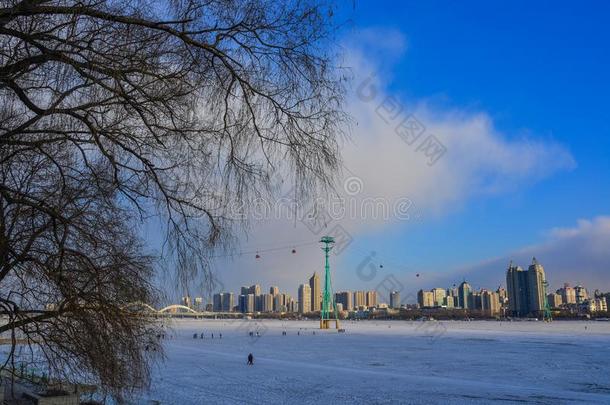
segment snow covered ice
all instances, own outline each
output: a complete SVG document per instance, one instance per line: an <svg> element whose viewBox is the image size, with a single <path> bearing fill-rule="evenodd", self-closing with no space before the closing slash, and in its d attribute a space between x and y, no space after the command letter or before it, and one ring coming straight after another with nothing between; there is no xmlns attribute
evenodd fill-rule
<svg viewBox="0 0 610 405"><path fill-rule="evenodd" d="M479 321L473 322L344 321L341 325L347 333L318 330L318 321L241 320L173 320L171 330L173 338L165 340L166 359L155 368L151 389L139 399L138 403L187 404L251 404L274 403L292 404L361 403L373 404L488 403L610 403L610 322L556 321L552 323ZM246 366L248 353L254 353L254 366ZM199 339L202 331L206 338Z"/></svg>

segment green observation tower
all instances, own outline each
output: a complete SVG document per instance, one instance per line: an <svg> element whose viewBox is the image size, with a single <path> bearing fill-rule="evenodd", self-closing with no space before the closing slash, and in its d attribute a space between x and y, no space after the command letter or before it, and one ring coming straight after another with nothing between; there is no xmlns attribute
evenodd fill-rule
<svg viewBox="0 0 610 405"><path fill-rule="evenodd" d="M320 329L329 329L331 321L335 321L335 328L339 330L339 324L337 311L332 288L329 259L329 254L333 247L335 241L333 237L327 236L323 236L320 241L323 245L322 249L325 254L325 279L322 304L320 323Z"/></svg>

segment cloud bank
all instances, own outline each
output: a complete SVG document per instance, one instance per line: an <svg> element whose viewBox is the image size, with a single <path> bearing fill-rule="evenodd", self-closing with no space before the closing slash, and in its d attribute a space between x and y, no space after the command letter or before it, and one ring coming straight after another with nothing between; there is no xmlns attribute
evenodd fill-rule
<svg viewBox="0 0 610 405"><path fill-rule="evenodd" d="M352 68L354 85L348 100L348 110L354 118L351 138L342 147L344 170L337 184L335 197L351 203L360 208L371 201L383 200L391 215L345 215L325 221L325 226L317 233L298 220L278 218L252 221L249 235L237 250L249 251L318 240L321 235L339 224L355 241L361 235L377 234L391 227L407 227L414 222L455 214L471 199L506 193L544 179L560 171L575 168L575 162L568 149L556 142L531 136L504 134L495 127L493 120L486 112L454 107L449 110L436 107L425 100L409 100L390 90L392 76L400 74L392 68L407 49L407 41L398 30L369 29L353 33L345 42L346 64ZM255 260L252 253L216 260L216 270L226 289L235 291L243 284L259 282L265 286L275 284L294 293L313 271L321 271L322 256L318 246L310 245L298 249L298 254L291 254L289 248L261 255L261 260ZM341 266L350 255L362 255L348 249L337 258L336 265ZM358 184L355 189L345 182L355 178ZM409 133L404 127L413 128L419 126L418 132ZM436 142L437 148L430 148L430 140ZM402 204L402 215L396 215ZM380 42L393 46L377 46Z"/></svg>

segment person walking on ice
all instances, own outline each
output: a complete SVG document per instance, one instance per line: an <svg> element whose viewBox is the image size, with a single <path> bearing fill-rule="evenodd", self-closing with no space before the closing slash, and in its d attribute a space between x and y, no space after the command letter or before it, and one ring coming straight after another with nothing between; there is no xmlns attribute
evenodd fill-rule
<svg viewBox="0 0 610 405"><path fill-rule="evenodd" d="M253 356L251 352L248 356L248 360L247 365L253 365Z"/></svg>

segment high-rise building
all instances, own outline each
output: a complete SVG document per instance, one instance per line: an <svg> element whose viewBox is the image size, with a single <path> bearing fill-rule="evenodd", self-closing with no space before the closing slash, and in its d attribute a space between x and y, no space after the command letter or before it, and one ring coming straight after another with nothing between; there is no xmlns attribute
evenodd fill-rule
<svg viewBox="0 0 610 405"><path fill-rule="evenodd" d="M545 289L546 279L543 266L534 258L527 271L525 271L520 267L510 264L506 275L508 291L509 311L512 316L525 316L529 315L536 316L542 316L545 309Z"/></svg>
<svg viewBox="0 0 610 405"><path fill-rule="evenodd" d="M182 305L183 305L190 308L191 306L191 297L189 296L183 296L181 300Z"/></svg>
<svg viewBox="0 0 610 405"><path fill-rule="evenodd" d="M605 296L601 296L591 299L592 302L594 302L596 312L608 312L608 303Z"/></svg>
<svg viewBox="0 0 610 405"><path fill-rule="evenodd" d="M240 295L248 295L250 292L250 288L246 286L242 286L240 291Z"/></svg>
<svg viewBox="0 0 610 405"><path fill-rule="evenodd" d="M272 311L275 312L285 312L285 308L283 308L284 306L282 302L282 294L278 294L276 295L272 295L272 303L273 303L272 307Z"/></svg>
<svg viewBox="0 0 610 405"><path fill-rule="evenodd" d="M588 300L589 296L587 291L583 286L579 285L578 285L574 287L574 288L576 299L576 303L579 304L583 303Z"/></svg>
<svg viewBox="0 0 610 405"><path fill-rule="evenodd" d="M315 271L312 276L309 280L309 284L311 292L311 310L314 312L321 310L321 303L322 295L320 287L320 278Z"/></svg>
<svg viewBox="0 0 610 405"><path fill-rule="evenodd" d="M468 309L469 307L469 295L470 297L472 291L472 287L465 281L464 281L459 285L458 290L458 292L459 306L464 309Z"/></svg>
<svg viewBox="0 0 610 405"><path fill-rule="evenodd" d="M238 303L240 311L244 313L253 313L255 309L254 304L254 294L250 294L244 295L243 294L239 296Z"/></svg>
<svg viewBox="0 0 610 405"><path fill-rule="evenodd" d="M443 288L433 288L432 292L434 296L434 300L435 306L436 306L440 307L444 305L446 294L446 290Z"/></svg>
<svg viewBox="0 0 610 405"><path fill-rule="evenodd" d="M249 290L248 292L249 294L253 294L255 297L261 295L261 286L257 284L250 286L248 290Z"/></svg>
<svg viewBox="0 0 610 405"><path fill-rule="evenodd" d="M429 308L434 307L434 295L431 291L427 291L421 290L418 293L418 303L421 308Z"/></svg>
<svg viewBox="0 0 610 405"><path fill-rule="evenodd" d="M363 307L366 306L366 295L364 291L357 291L355 292L354 293L354 306L357 310L359 307Z"/></svg>
<svg viewBox="0 0 610 405"><path fill-rule="evenodd" d="M390 307L394 309L399 309L401 304L400 301L400 293L397 291L392 291L390 294Z"/></svg>
<svg viewBox="0 0 610 405"><path fill-rule="evenodd" d="M288 312L288 307L287 305L290 298L291 297L287 294L283 293L279 293L273 296L273 311L278 312Z"/></svg>
<svg viewBox="0 0 610 405"><path fill-rule="evenodd" d="M507 271L506 279L507 283L507 287L509 307L509 313L513 316L525 316L530 312L529 305L529 289L527 272L523 270L520 266L514 266L512 262L511 262Z"/></svg>
<svg viewBox="0 0 610 405"><path fill-rule="evenodd" d="M473 292L469 295L468 300L468 309L475 310L481 310L483 309L482 304L482 297L480 292Z"/></svg>
<svg viewBox="0 0 610 405"><path fill-rule="evenodd" d="M274 296L279 294L279 287L275 286L271 286L270 289L270 294Z"/></svg>
<svg viewBox="0 0 610 405"><path fill-rule="evenodd" d="M342 304L344 310L349 311L350 311L354 308L353 301L353 293L352 293L348 291L346 292L339 292L335 294L335 301Z"/></svg>
<svg viewBox="0 0 610 405"><path fill-rule="evenodd" d="M527 271L529 298L529 310L532 315L539 316L543 314L545 307L545 274L543 266L539 263L534 256L532 263Z"/></svg>
<svg viewBox="0 0 610 405"><path fill-rule="evenodd" d="M221 296L221 310L224 312L232 312L234 305L234 294L231 292L227 292L220 294Z"/></svg>
<svg viewBox="0 0 610 405"><path fill-rule="evenodd" d="M298 293L299 313L304 314L311 312L311 290L310 286L306 284L299 285Z"/></svg>
<svg viewBox="0 0 610 405"><path fill-rule="evenodd" d="M293 312L291 313L298 312L298 306L296 301L291 297L290 296L287 300L287 306L288 312Z"/></svg>
<svg viewBox="0 0 610 405"><path fill-rule="evenodd" d="M261 297L262 304L262 308L261 311L264 312L273 312L273 300L274 296L270 294L262 294Z"/></svg>
<svg viewBox="0 0 610 405"><path fill-rule="evenodd" d="M218 312L222 311L222 298L223 294L221 293L217 293L213 295L213 310L214 312Z"/></svg>
<svg viewBox="0 0 610 405"><path fill-rule="evenodd" d="M550 308L560 308L563 302L562 296L558 293L548 293L547 298Z"/></svg>
<svg viewBox="0 0 610 405"><path fill-rule="evenodd" d="M568 283L565 283L563 288L562 288L558 290L556 292L562 296L562 303L566 305L576 304L577 302L576 297L576 293L575 289L571 287Z"/></svg>
<svg viewBox="0 0 610 405"><path fill-rule="evenodd" d="M498 293L486 290L481 291L481 302L482 310L486 315L491 316L497 316L500 312L500 301Z"/></svg>
<svg viewBox="0 0 610 405"><path fill-rule="evenodd" d="M375 291L367 291L366 294L366 303L365 305L370 308L375 307L378 305L377 298L377 292Z"/></svg>
<svg viewBox="0 0 610 405"><path fill-rule="evenodd" d="M458 298L451 295L447 295L444 299L444 301L443 305L447 308L455 308L456 304L456 299Z"/></svg>
<svg viewBox="0 0 610 405"><path fill-rule="evenodd" d="M255 302L256 296L253 294L248 294L247 297L247 311L245 312L251 313L255 312L256 308L255 307Z"/></svg>
<svg viewBox="0 0 610 405"><path fill-rule="evenodd" d="M239 311L243 313L246 313L247 307L247 295L241 294L238 297L238 303Z"/></svg>
<svg viewBox="0 0 610 405"><path fill-rule="evenodd" d="M248 290L248 294L252 294L254 297L254 311L258 312L262 311L261 287L261 286L257 284L250 286Z"/></svg>

